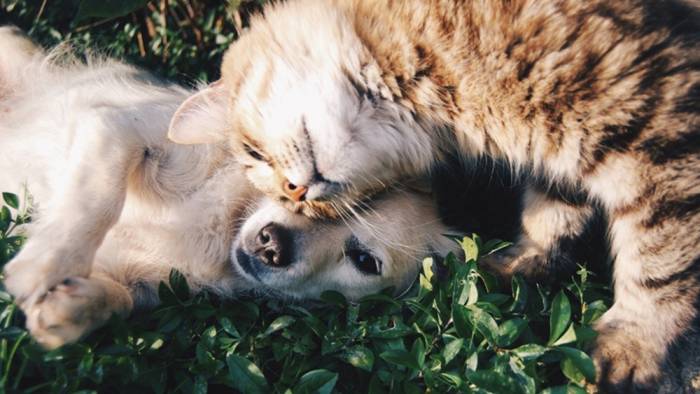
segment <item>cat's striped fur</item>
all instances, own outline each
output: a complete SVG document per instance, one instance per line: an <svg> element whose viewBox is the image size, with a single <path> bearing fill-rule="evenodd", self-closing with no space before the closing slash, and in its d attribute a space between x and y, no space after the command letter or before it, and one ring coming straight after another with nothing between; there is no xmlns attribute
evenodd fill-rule
<svg viewBox="0 0 700 394"><path fill-rule="evenodd" d="M525 233L504 267L503 271L541 272L552 245L578 232L589 218L591 202L602 205L610 220L611 249L615 257L615 304L599 322L595 355L601 387L606 391L651 390L669 356L668 349L679 338L692 334L698 315L700 288L700 22L698 4L671 0L551 0L336 0L301 0L269 6L227 54L223 67L224 85L237 118L229 125L232 145L249 153L249 175L259 189L285 200L284 184L302 185L307 189L306 202L292 203L293 207L313 213L316 206L349 211L358 198L392 182L428 171L455 135L454 149L469 157L485 155L507 160L514 168L546 180L546 187L529 189L523 224ZM582 198L567 202L548 192L551 188L575 190ZM178 141L177 127L170 135Z"/></svg>

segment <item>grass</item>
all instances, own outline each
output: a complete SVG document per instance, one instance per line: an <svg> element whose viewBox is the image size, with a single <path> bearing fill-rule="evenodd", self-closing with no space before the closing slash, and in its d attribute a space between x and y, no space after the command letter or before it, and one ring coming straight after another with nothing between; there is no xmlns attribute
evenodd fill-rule
<svg viewBox="0 0 700 394"><path fill-rule="evenodd" d="M220 61L224 51L246 25L250 12L258 9L263 1L239 0L224 1L210 0L190 0L150 2L142 0L64 0L60 1L34 0L0 0L0 24L12 23L23 29L38 42L47 47L51 47L68 40L79 52L87 49L96 50L146 68L164 77L187 83L197 80L218 80Z"/></svg>
<svg viewBox="0 0 700 394"><path fill-rule="evenodd" d="M467 257L461 260L451 254L439 261L426 260L419 280L407 297L397 301L384 293L367 297L358 303L348 303L340 293L327 292L314 307L254 299L223 302L208 294L191 294L182 276L175 272L159 288L162 304L154 311L124 321L116 318L80 343L49 352L42 351L25 332L23 317L7 294L0 291L0 392L127 392L184 393L225 392L330 393L400 393L441 392L546 393L583 392L594 377L593 365L585 350L595 335L590 325L610 306L610 290L582 266L575 276L553 288L528 284L516 277L508 287L498 283L478 266L480 257L503 245L473 235L459 240ZM68 39L78 48L91 46L181 82L217 79L217 65L222 53L246 23L249 12L259 6L258 2L189 0L150 2L131 0L119 2L67 1L59 7L50 2L0 0L0 23L9 21L27 30L38 41L49 46ZM4 193L0 215L0 265L4 264L20 249L23 239L14 228L30 218L16 212L16 196ZM107 9L104 4L119 4L119 9Z"/></svg>

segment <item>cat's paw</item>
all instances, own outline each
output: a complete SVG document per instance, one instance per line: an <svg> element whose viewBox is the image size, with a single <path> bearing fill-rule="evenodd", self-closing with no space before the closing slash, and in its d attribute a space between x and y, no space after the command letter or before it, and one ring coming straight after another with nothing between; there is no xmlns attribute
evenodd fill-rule
<svg viewBox="0 0 700 394"><path fill-rule="evenodd" d="M630 330L623 330L615 324L606 324L597 326L598 335L592 353L596 369L599 389L604 393L640 393L653 392L656 383L661 376L660 365L662 357L658 349L651 344L651 340L632 334Z"/></svg>
<svg viewBox="0 0 700 394"><path fill-rule="evenodd" d="M110 299L101 282L83 278L78 277L66 279L37 299L35 303L24 310L27 316L26 325L31 334L39 344L48 349L52 349L76 341L108 320L114 310L110 305Z"/></svg>

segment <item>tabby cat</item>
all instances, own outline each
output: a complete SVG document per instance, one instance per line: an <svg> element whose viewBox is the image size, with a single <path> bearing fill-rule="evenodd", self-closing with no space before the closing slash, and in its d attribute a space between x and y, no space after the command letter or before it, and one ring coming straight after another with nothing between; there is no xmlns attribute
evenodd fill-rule
<svg viewBox="0 0 700 394"><path fill-rule="evenodd" d="M523 235L510 253L490 262L500 271L544 274L557 266L546 257L552 245L583 230L598 203L609 217L610 248L614 256L615 304L597 323L598 336L594 351L600 387L606 391L641 391L654 389L674 343L697 327L700 269L700 22L698 5L675 0L561 1L521 0L460 1L456 0L301 0L267 6L264 12L228 51L222 68L223 82L188 102L189 107L219 107L223 113L218 128L193 131L183 115L171 125L170 138L179 143L200 143L227 138L235 149L247 153L248 176L258 188L306 214L324 216L353 211L366 196L390 184L429 171L446 150L456 149L466 157L488 156L507 161L514 170L545 180L544 187L529 187L523 214ZM555 190L570 190L579 197L565 200Z"/></svg>

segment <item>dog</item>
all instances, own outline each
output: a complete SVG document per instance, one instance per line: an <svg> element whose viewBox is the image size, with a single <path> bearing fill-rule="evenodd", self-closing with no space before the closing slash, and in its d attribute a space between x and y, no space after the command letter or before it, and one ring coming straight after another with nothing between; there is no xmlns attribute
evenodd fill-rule
<svg viewBox="0 0 700 394"><path fill-rule="evenodd" d="M157 305L157 286L175 268L183 274L194 291L209 291L226 298L248 293L299 300L317 298L325 290L336 290L353 300L391 286L397 295L409 288L417 275L421 257L457 251L458 245L442 235L450 230L440 221L434 201L428 194L396 187L362 204L352 216L316 221L290 211L256 191L244 175L244 168L226 144L182 146L166 139L171 118L184 115L175 111L182 105L189 120L196 131L219 125L210 122L222 114L213 114L200 107L187 107L185 100L196 92L158 80L147 72L116 61L90 56L84 63L60 48L46 53L15 27L0 27L0 144L4 153L0 165L0 191L27 191L30 199L33 222L21 229L29 238L21 251L4 269L4 285L27 315L27 327L39 344L50 349L77 340L106 322L114 314L126 316L136 309Z"/></svg>

